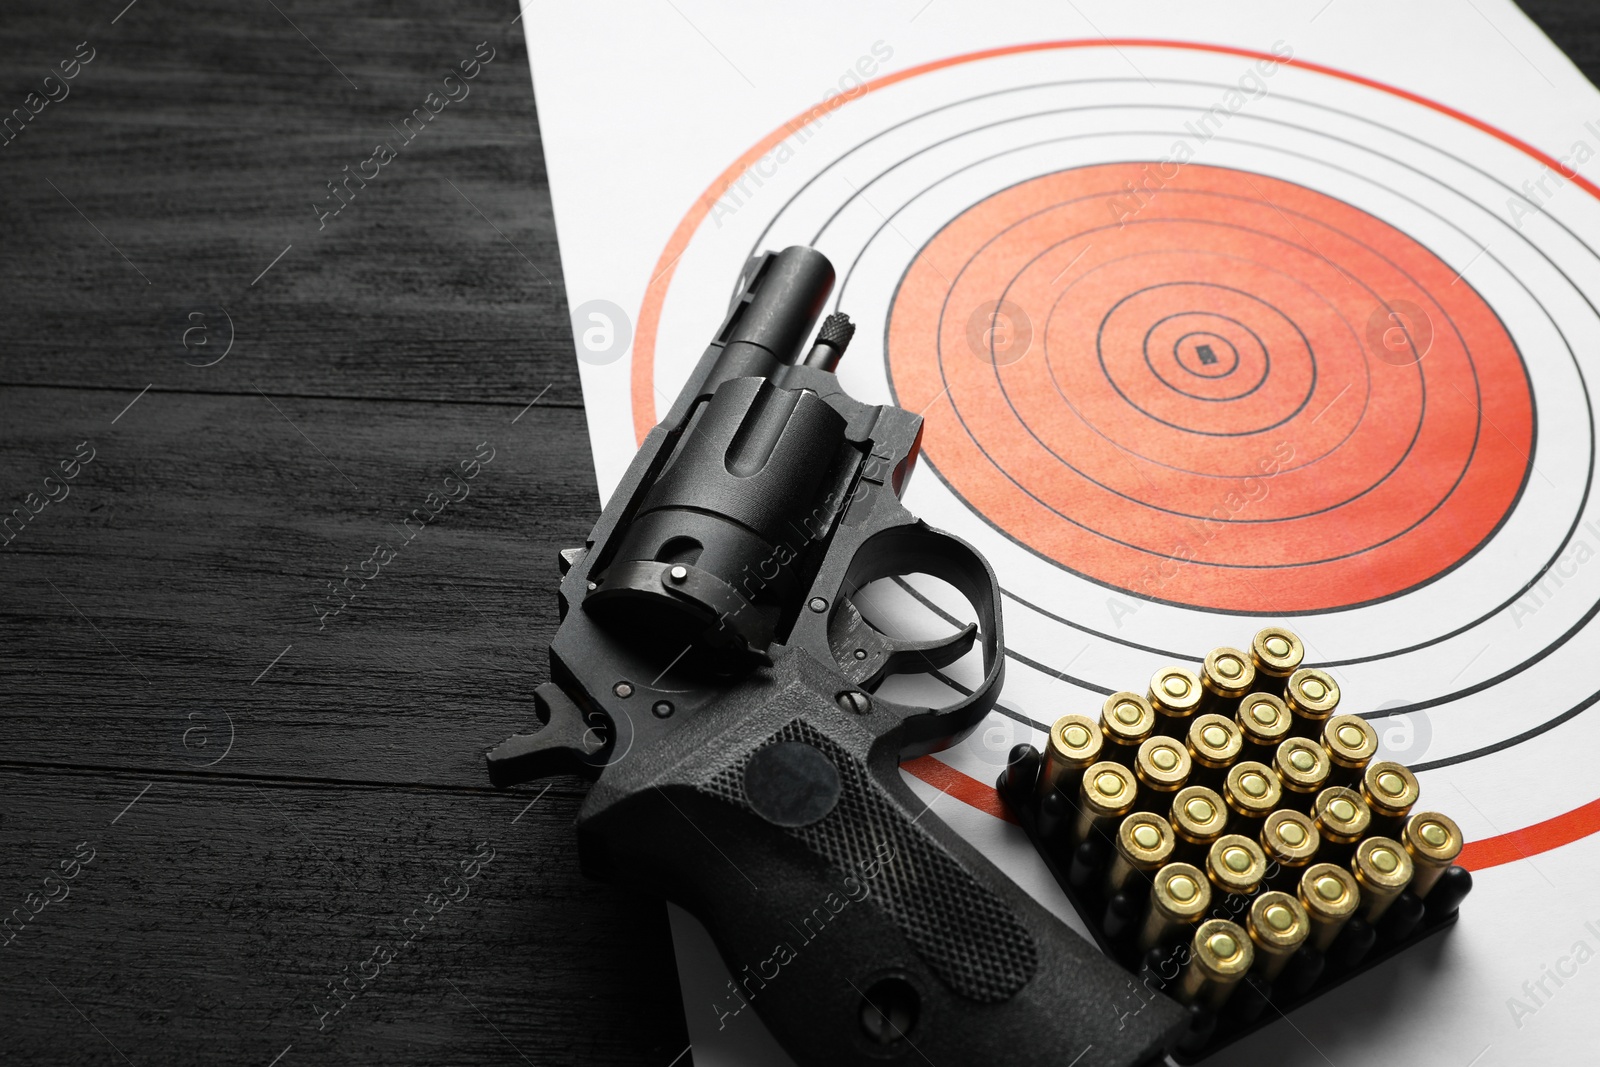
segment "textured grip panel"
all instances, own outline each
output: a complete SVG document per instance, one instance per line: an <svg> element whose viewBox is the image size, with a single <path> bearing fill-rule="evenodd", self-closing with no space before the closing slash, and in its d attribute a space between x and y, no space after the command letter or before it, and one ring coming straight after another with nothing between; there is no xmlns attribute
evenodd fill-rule
<svg viewBox="0 0 1600 1067"><path fill-rule="evenodd" d="M814 728L797 719L765 740L757 749L782 741L804 742L825 754L839 771L842 792L835 808L818 823L784 830L843 873L873 859L881 842L895 849L895 860L883 866L874 896L932 970L962 996L984 1003L1008 1000L1032 979L1038 965L1038 950L1032 936L1003 903L904 814L863 765ZM750 811L743 787L744 770L755 749L701 783L701 790Z"/></svg>

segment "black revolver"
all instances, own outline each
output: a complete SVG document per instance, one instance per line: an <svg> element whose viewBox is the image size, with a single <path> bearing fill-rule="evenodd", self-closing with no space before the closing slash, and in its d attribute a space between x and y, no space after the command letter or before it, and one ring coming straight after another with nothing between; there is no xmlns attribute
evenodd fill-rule
<svg viewBox="0 0 1600 1067"><path fill-rule="evenodd" d="M499 787L562 772L595 779L577 820L580 860L587 875L655 891L686 908L708 927L733 977L722 1009L750 1004L800 1065L892 1064L1129 1065L1152 1062L1182 1014L1169 1000L1133 995L1131 978L1047 912L927 809L900 777L899 761L954 745L976 727L998 698L1003 672L999 589L989 564L966 542L923 525L898 501L919 449L922 419L896 407L863 404L844 394L833 371L854 330L845 315L830 315L800 358L835 278L827 258L807 247L752 260L745 287L667 417L651 431L583 547L561 553L560 628L549 649L551 680L535 690L540 730L508 739L487 754L491 780ZM966 596L978 621L940 642L904 642L871 626L851 598L873 579L919 572L942 579ZM968 695L940 709L899 704L876 693L888 675L942 669L978 642L984 678Z"/></svg>

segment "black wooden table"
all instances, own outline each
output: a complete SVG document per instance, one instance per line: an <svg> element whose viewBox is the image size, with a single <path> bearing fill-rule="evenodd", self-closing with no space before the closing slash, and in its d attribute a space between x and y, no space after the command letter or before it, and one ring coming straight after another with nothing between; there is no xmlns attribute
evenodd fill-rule
<svg viewBox="0 0 1600 1067"><path fill-rule="evenodd" d="M378 4L197 0L8 2L0 29L0 116L23 115L0 127L0 543L0 1060L43 1064L142 1063L688 1063L686 1032L662 905L582 880L572 848L577 781L496 794L484 784L483 749L533 721L531 695L554 624L553 555L588 532L597 504L521 26L512 0ZM1529 6L1592 77L1600 71L1600 12L1579 2Z"/></svg>

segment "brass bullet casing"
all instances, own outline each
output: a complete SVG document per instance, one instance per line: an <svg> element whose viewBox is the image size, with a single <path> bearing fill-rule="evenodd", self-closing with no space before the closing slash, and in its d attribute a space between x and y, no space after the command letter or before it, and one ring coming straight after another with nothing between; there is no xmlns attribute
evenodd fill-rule
<svg viewBox="0 0 1600 1067"><path fill-rule="evenodd" d="M1262 849L1250 838L1237 834L1227 834L1215 841L1208 852L1206 860L1207 877L1218 892L1240 896L1249 896L1259 889L1266 872L1267 861Z"/></svg>
<svg viewBox="0 0 1600 1067"><path fill-rule="evenodd" d="M1100 726L1103 738L1102 753L1104 759L1111 760L1132 768L1138 747L1154 733L1156 722L1155 712L1148 699L1133 692L1119 692L1107 697L1103 705Z"/></svg>
<svg viewBox="0 0 1600 1067"><path fill-rule="evenodd" d="M1330 675L1318 669L1301 667L1291 675L1285 690L1284 699L1294 717L1293 735L1316 739L1321 737L1324 725L1340 701L1340 688Z"/></svg>
<svg viewBox="0 0 1600 1067"><path fill-rule="evenodd" d="M1279 747L1274 757L1274 769L1283 790L1282 805L1302 811L1310 810L1314 796L1326 786L1331 764L1327 754L1320 744L1308 738L1295 736L1288 738Z"/></svg>
<svg viewBox="0 0 1600 1067"><path fill-rule="evenodd" d="M1079 788L1078 811L1072 829L1071 841L1075 844L1084 840L1094 833L1108 831L1110 824L1132 812L1138 791L1137 782L1133 773L1122 765L1107 761L1101 761L1084 770Z"/></svg>
<svg viewBox="0 0 1600 1067"><path fill-rule="evenodd" d="M1331 786L1318 793L1313 803L1312 816L1322 841L1318 859L1327 862L1343 862L1348 858L1354 847L1369 831L1371 819L1370 809L1357 791L1348 787Z"/></svg>
<svg viewBox="0 0 1600 1067"><path fill-rule="evenodd" d="M1411 881L1414 871L1412 860L1404 847L1398 841L1385 837L1368 837L1359 844L1349 866L1361 891L1361 904L1357 912L1368 922L1375 924L1386 911L1392 902Z"/></svg>
<svg viewBox="0 0 1600 1067"><path fill-rule="evenodd" d="M1200 703L1203 693L1199 677L1192 671L1184 667L1172 666L1157 671L1150 683L1148 699L1156 715L1155 733L1180 738L1186 737L1188 724Z"/></svg>
<svg viewBox="0 0 1600 1067"><path fill-rule="evenodd" d="M1197 716L1190 725L1186 742L1192 765L1191 780L1219 785L1226 774L1227 769L1239 758L1242 748L1242 734L1237 724L1231 719L1220 714L1203 714Z"/></svg>
<svg viewBox="0 0 1600 1067"><path fill-rule="evenodd" d="M1372 833L1398 834L1404 822L1420 795L1420 784L1413 773L1403 765L1392 761L1382 761L1369 764L1363 774L1360 792L1372 811Z"/></svg>
<svg viewBox="0 0 1600 1067"><path fill-rule="evenodd" d="M1230 715L1236 710L1239 700L1251 690L1255 682L1255 670L1250 655L1235 649L1224 647L1215 649L1206 656L1200 672L1202 695L1197 714L1213 713Z"/></svg>
<svg viewBox="0 0 1600 1067"><path fill-rule="evenodd" d="M1375 729L1365 720L1353 715L1338 715L1330 718L1324 726L1321 743L1331 762L1330 782L1339 785L1359 784L1362 773L1377 752L1378 738Z"/></svg>
<svg viewBox="0 0 1600 1067"><path fill-rule="evenodd" d="M1425 898L1439 878L1453 863L1463 847L1464 839L1457 824L1447 816L1436 812L1420 812L1410 816L1402 832L1401 841L1414 866L1414 873L1410 887L1413 894L1420 898Z"/></svg>
<svg viewBox="0 0 1600 1067"><path fill-rule="evenodd" d="M1269 693L1253 693L1242 699L1234 717L1242 737L1242 756L1269 763L1279 744L1289 736L1293 723L1293 718L1286 705L1279 697Z"/></svg>
<svg viewBox="0 0 1600 1067"><path fill-rule="evenodd" d="M1189 862L1202 862L1212 844L1226 832L1229 814L1229 810L1219 794L1206 786L1187 786L1176 794L1173 801L1169 821L1177 842L1174 857Z"/></svg>
<svg viewBox="0 0 1600 1067"><path fill-rule="evenodd" d="M1168 863L1159 870L1154 878L1138 940L1139 950L1144 951L1170 938L1198 921L1211 906L1211 889L1206 877L1197 867L1186 863Z"/></svg>
<svg viewBox="0 0 1600 1067"><path fill-rule="evenodd" d="M1255 671L1255 690L1282 697L1289 677L1300 667L1304 657L1304 646L1299 637L1291 631L1278 627L1268 627L1258 632L1252 640L1251 658Z"/></svg>
<svg viewBox="0 0 1600 1067"><path fill-rule="evenodd" d="M1250 936L1237 924L1225 919L1211 919L1201 924L1192 938L1190 960L1180 976L1173 995L1180 1003L1200 1005L1213 1011L1219 1010L1254 963L1254 949Z"/></svg>
<svg viewBox="0 0 1600 1067"><path fill-rule="evenodd" d="M1256 950L1256 971L1268 981L1276 979L1292 956L1307 939L1311 929L1310 920L1305 909L1296 896L1280 891L1268 891L1257 896L1252 903L1245 925Z"/></svg>
<svg viewBox="0 0 1600 1067"><path fill-rule="evenodd" d="M1280 804L1281 787L1274 771L1265 764L1253 761L1244 761L1231 767L1225 779L1222 794L1232 814L1230 823L1235 832L1255 833L1261 822Z"/></svg>
<svg viewBox="0 0 1600 1067"><path fill-rule="evenodd" d="M1097 723L1082 715L1068 714L1059 718L1051 728L1046 745L1044 764L1038 782L1039 799L1058 789L1066 796L1075 797L1084 770L1101 759L1102 737Z"/></svg>
<svg viewBox="0 0 1600 1067"><path fill-rule="evenodd" d="M1114 852L1107 876L1107 897L1117 894L1137 879L1150 879L1170 860L1176 843L1173 828L1166 819L1154 813L1136 812L1125 817L1118 826Z"/></svg>
<svg viewBox="0 0 1600 1067"><path fill-rule="evenodd" d="M1348 920L1360 906L1361 893L1355 880L1346 869L1329 863L1316 863L1302 874L1297 895L1311 922L1310 944L1318 950L1325 952Z"/></svg>
<svg viewBox="0 0 1600 1067"><path fill-rule="evenodd" d="M1161 812L1170 811L1171 801L1187 782L1192 768L1188 751L1181 740L1165 736L1155 736L1146 740L1137 751L1134 770L1140 785L1139 809Z"/></svg>
<svg viewBox="0 0 1600 1067"><path fill-rule="evenodd" d="M1268 881L1276 888L1293 888L1298 884L1300 876L1316 855L1320 846L1320 835L1312 819L1303 813L1287 809L1280 809L1270 814L1264 822L1260 835L1260 844L1269 864Z"/></svg>

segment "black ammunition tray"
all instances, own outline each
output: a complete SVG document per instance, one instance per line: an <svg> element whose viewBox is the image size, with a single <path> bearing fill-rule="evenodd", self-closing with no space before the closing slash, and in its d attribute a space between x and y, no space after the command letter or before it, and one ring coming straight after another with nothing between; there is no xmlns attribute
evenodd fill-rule
<svg viewBox="0 0 1600 1067"><path fill-rule="evenodd" d="M1459 903L1471 886L1471 874L1459 866L1448 869L1425 901L1404 891L1375 927L1353 917L1324 953L1302 945L1275 983L1248 975L1218 1013L1191 1004L1187 1029L1174 1036L1166 1055L1179 1064L1193 1064L1454 924L1459 914ZM1033 746L1019 746L996 787L1103 952L1130 973L1129 987L1111 992L1110 1011L1125 1007L1131 1013L1154 996L1167 996L1188 954L1187 941L1169 942L1142 953L1136 944L1149 886L1139 878L1113 902L1105 894L1106 870L1112 855L1112 842L1104 838L1069 846L1061 833L1045 839L1039 831L1036 783L1043 757ZM1243 910L1230 913L1226 901L1217 901L1208 916L1243 921Z"/></svg>

